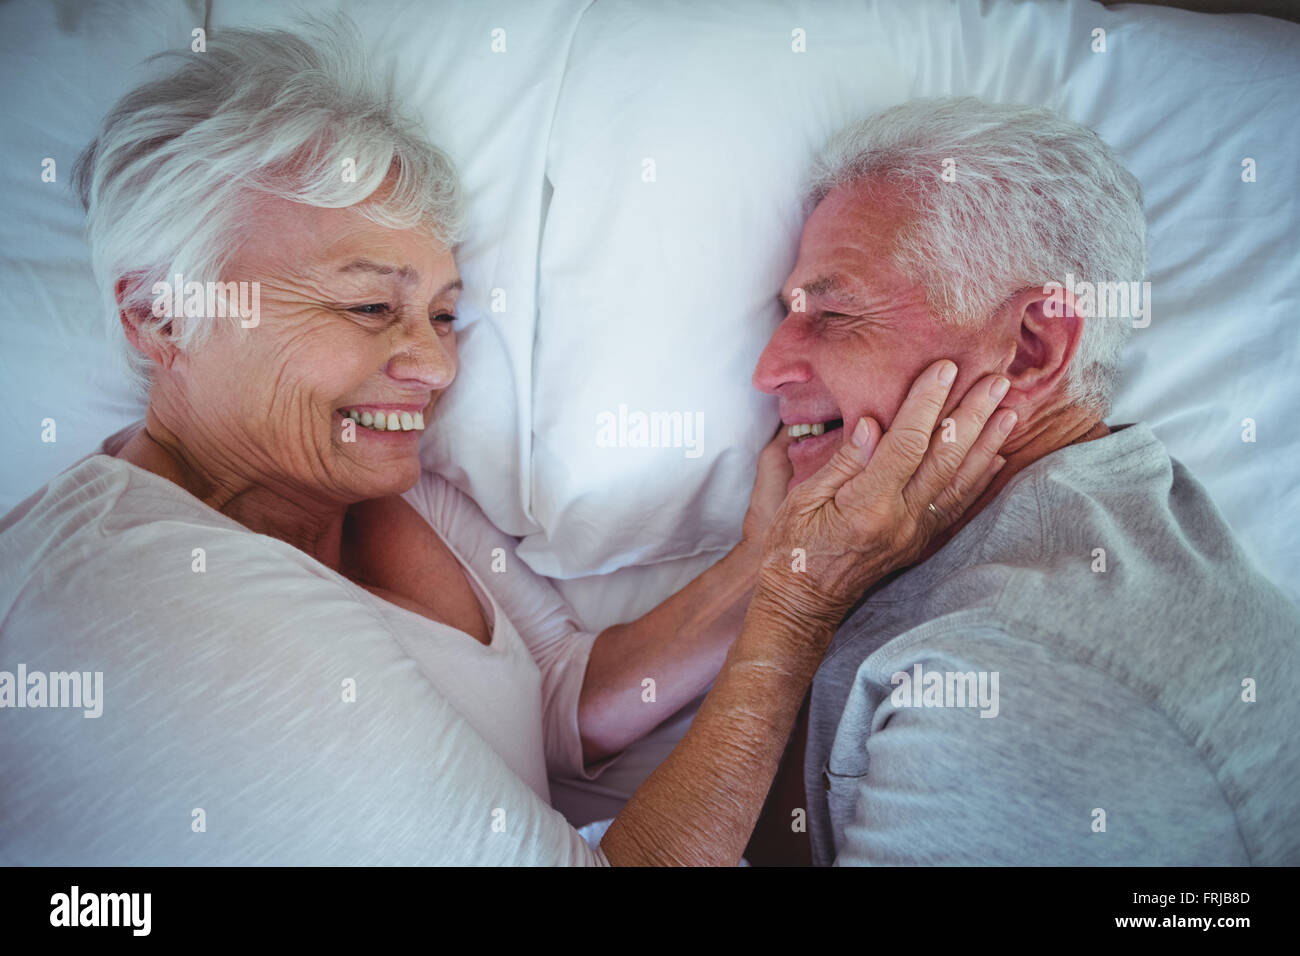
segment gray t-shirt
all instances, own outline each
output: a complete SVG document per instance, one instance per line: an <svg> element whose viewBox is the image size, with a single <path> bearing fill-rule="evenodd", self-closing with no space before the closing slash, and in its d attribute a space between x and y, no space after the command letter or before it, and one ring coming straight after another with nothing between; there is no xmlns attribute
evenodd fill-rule
<svg viewBox="0 0 1300 956"><path fill-rule="evenodd" d="M999 496L934 556L871 591L840 627L813 684L805 768L814 861L819 864L1223 865L1300 863L1300 611L1253 567L1203 488L1143 424L1118 426L1106 437L1054 451L1015 476Z"/></svg>

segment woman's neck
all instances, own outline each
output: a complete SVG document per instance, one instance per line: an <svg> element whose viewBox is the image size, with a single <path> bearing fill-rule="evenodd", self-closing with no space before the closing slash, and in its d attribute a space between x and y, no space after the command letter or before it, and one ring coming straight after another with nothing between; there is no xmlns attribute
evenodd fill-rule
<svg viewBox="0 0 1300 956"><path fill-rule="evenodd" d="M345 504L308 500L294 489L251 479L222 464L216 456L204 455L198 442L185 442L159 419L151 405L147 411L144 426L122 445L115 456L172 482L213 508L252 531L285 541L336 571L340 569L342 529L347 508Z"/></svg>

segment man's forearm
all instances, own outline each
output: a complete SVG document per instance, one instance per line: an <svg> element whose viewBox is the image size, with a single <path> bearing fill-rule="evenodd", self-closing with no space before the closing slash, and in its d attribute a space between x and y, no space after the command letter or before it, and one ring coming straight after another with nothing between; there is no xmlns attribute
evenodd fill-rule
<svg viewBox="0 0 1300 956"><path fill-rule="evenodd" d="M593 645L579 702L579 726L587 763L623 750L700 694L716 676L730 645L741 628L759 565L758 547L743 542L678 592L636 620L604 629ZM654 701L645 700L644 679L654 680Z"/></svg>

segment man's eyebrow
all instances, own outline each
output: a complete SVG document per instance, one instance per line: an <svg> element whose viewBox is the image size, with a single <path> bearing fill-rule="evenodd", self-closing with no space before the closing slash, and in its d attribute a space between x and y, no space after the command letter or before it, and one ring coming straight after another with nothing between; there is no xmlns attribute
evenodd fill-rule
<svg viewBox="0 0 1300 956"><path fill-rule="evenodd" d="M805 293L812 296L833 296L855 304L858 300L852 288L854 283L839 274L821 277L813 280L804 286Z"/></svg>
<svg viewBox="0 0 1300 956"><path fill-rule="evenodd" d="M850 306L857 308L863 308L860 300L850 287L851 283L838 273L820 277L806 283L800 287L808 297L832 296ZM779 302L787 308L791 305L788 298L783 291L777 297Z"/></svg>

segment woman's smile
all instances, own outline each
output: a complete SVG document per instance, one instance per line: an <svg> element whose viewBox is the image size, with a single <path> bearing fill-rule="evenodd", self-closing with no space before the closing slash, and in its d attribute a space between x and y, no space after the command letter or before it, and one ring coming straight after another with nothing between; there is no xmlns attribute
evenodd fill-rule
<svg viewBox="0 0 1300 956"><path fill-rule="evenodd" d="M357 404L347 406L336 411L336 416L351 421L364 430L382 433L410 432L421 433L426 426L424 411L428 408L428 403L423 404Z"/></svg>

